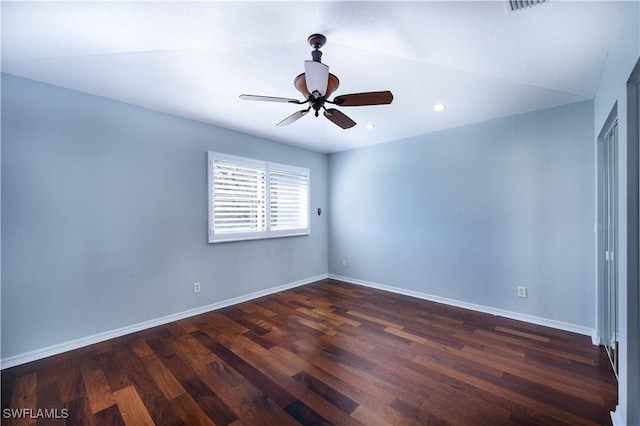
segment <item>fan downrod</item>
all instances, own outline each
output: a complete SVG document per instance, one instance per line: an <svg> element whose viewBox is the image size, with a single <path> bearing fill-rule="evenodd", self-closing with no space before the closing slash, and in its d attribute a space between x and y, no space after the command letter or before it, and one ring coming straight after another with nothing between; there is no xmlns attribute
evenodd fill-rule
<svg viewBox="0 0 640 426"><path fill-rule="evenodd" d="M308 42L312 48L315 48L311 53L313 61L317 62L321 62L322 51L318 50L325 45L326 41L326 37L321 34L313 34L308 38Z"/></svg>

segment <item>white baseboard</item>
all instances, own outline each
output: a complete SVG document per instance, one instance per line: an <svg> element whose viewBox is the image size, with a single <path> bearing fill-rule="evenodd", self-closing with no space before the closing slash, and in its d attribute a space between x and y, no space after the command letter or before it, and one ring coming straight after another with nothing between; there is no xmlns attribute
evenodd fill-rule
<svg viewBox="0 0 640 426"><path fill-rule="evenodd" d="M612 423L613 426L625 426L626 424L620 416L619 408L618 404L615 411L610 412Z"/></svg>
<svg viewBox="0 0 640 426"><path fill-rule="evenodd" d="M590 336L594 345L599 345L599 340L594 329L582 326L481 305L469 303L405 289L333 274L322 274L316 276L289 283L200 307L154 319L70 341L5 358L0 360L0 369L5 369L97 343L179 320L219 309L275 293L315 282L328 278L362 286L374 288L408 296L513 319ZM611 413L613 419L616 413Z"/></svg>
<svg viewBox="0 0 640 426"><path fill-rule="evenodd" d="M596 333L595 329L578 325L515 312L456 300L428 294L386 285L333 274L329 274L329 278L354 284L378 289L444 304L490 314L544 326L589 336L592 338L592 343L596 344Z"/></svg>
<svg viewBox="0 0 640 426"><path fill-rule="evenodd" d="M0 359L0 369L4 369L45 358L51 356L97 343L179 320L219 309L254 299L315 282L328 278L328 273L304 279L237 297L223 301L154 319L85 337L17 355Z"/></svg>

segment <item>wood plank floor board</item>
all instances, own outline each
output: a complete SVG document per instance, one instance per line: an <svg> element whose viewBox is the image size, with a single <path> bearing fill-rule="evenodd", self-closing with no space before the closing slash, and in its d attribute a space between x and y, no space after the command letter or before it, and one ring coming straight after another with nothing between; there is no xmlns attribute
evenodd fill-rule
<svg viewBox="0 0 640 426"><path fill-rule="evenodd" d="M347 324L344 324L338 327L337 330L355 339L363 339L375 346L382 345L388 345L402 348L404 344L408 348L412 341L404 337L389 333L384 332L384 326L368 322L364 322L360 327L353 327Z"/></svg>
<svg viewBox="0 0 640 426"><path fill-rule="evenodd" d="M544 378L549 379L545 382L559 391L578 396L591 401L602 404L604 395L599 395L590 391L584 379L559 374L550 369L534 367L523 361L517 360L515 361L504 357L499 361L487 360L483 353L473 349L464 348L459 352L463 356L506 373L512 374L518 377L534 381Z"/></svg>
<svg viewBox="0 0 640 426"><path fill-rule="evenodd" d="M379 345L374 344L369 342L366 337L361 335L356 338L350 337L338 330L335 330L335 332L331 334L326 334L319 339L330 341L337 346L345 348L347 350L351 350L355 352L370 353L378 349Z"/></svg>
<svg viewBox="0 0 640 426"><path fill-rule="evenodd" d="M145 366L143 360L140 359L130 347L124 348L121 347L115 350L115 355L118 359L121 367L126 373L132 384L135 385L138 390L141 394L147 393L152 394L160 392L155 382ZM108 374L107 377L112 373L108 371L104 372ZM124 379L120 379L119 380L124 381ZM120 373L122 375L122 369Z"/></svg>
<svg viewBox="0 0 640 426"><path fill-rule="evenodd" d="M288 363L282 358L275 353L268 350L256 344L250 339L245 339L252 344L247 346L246 342L242 342L242 337L240 337L234 341L243 343L241 345L233 344L236 352L246 359L253 360L253 365L259 366L262 365L269 371L275 369L279 376L283 374L289 377L293 377L301 371L293 364Z"/></svg>
<svg viewBox="0 0 640 426"><path fill-rule="evenodd" d="M115 398L124 423L128 426L148 426L155 425L155 423L147 410L134 386L129 386L114 392Z"/></svg>
<svg viewBox="0 0 640 426"><path fill-rule="evenodd" d="M351 426L360 426L360 422L355 419L334 405L311 390L308 390L301 396L300 401L301 402L311 409L320 414L327 420L329 424Z"/></svg>
<svg viewBox="0 0 640 426"><path fill-rule="evenodd" d="M475 395L461 391L460 389L441 384L433 380L424 380L424 377L420 377L420 385L424 386L431 389L424 401L420 407L437 415L453 424L467 424L474 423L494 425L501 425L508 424L508 420L510 412L505 408L481 399ZM450 403L455 400L455 404Z"/></svg>
<svg viewBox="0 0 640 426"><path fill-rule="evenodd" d="M82 377L79 358L74 359L68 356L63 358L56 368L50 370L55 372L56 376L56 380L62 401L66 404L72 401L78 400L86 396L86 391ZM39 370L44 371L45 369Z"/></svg>
<svg viewBox="0 0 640 426"><path fill-rule="evenodd" d="M282 353L282 357L288 361L297 365L303 374L306 374L323 382L328 387L345 396L357 404L354 410L361 404L368 405L376 405L382 403L388 406L397 396L398 392L393 393L384 391L373 384L369 382L364 381L361 377L353 375L350 371L335 369L333 365L326 371L286 351L282 351L277 346L273 351Z"/></svg>
<svg viewBox="0 0 640 426"><path fill-rule="evenodd" d="M357 407L351 415L353 417L361 423L366 425L389 426L394 426L393 424L385 420L381 417L370 410L365 406L361 405Z"/></svg>
<svg viewBox="0 0 640 426"><path fill-rule="evenodd" d="M92 369L87 371L83 371L82 374L84 385L87 392L90 407L93 414L97 413L116 404L115 398L106 378L104 372L100 369Z"/></svg>
<svg viewBox="0 0 640 426"><path fill-rule="evenodd" d="M170 338L162 337L160 338L155 338L151 339L146 342L151 349L160 359L173 354L173 352L169 345Z"/></svg>
<svg viewBox="0 0 640 426"><path fill-rule="evenodd" d="M461 370L440 365L436 366L430 364L423 358L417 357L416 362L409 368L414 373L419 373L425 375L436 375L437 370L443 372L448 377L445 380L453 379L471 386L476 389L476 393L491 394L498 396L510 402L514 402L522 407L527 407L527 410L534 409L553 419L552 424L559 422L566 422L570 424L590 425L603 424L601 418L595 419L582 417L583 413L575 415L573 412L569 412L557 407L555 402L548 403L540 400L531 395L531 391L527 391L523 393L510 389L502 384L495 384L491 378L485 376L467 373Z"/></svg>
<svg viewBox="0 0 640 426"><path fill-rule="evenodd" d="M438 425L449 425L450 423L434 414L417 406L406 403L398 398L390 405L393 409L402 413L407 417L414 420L419 424Z"/></svg>
<svg viewBox="0 0 640 426"><path fill-rule="evenodd" d="M601 404L573 395L558 391L548 386L525 379L520 378L509 373L505 373L499 383L500 386L504 387L535 399L544 403L561 409L569 413L596 419L601 424L606 421L607 413L603 413L600 408ZM493 383L499 382L495 381Z"/></svg>
<svg viewBox="0 0 640 426"><path fill-rule="evenodd" d="M98 425L126 426L118 406L114 404L94 414L95 424Z"/></svg>
<svg viewBox="0 0 640 426"><path fill-rule="evenodd" d="M244 334L245 337L251 340L265 349L270 349L274 346L276 346L275 344L268 340L264 338L260 335L254 332L255 331L251 331Z"/></svg>
<svg viewBox="0 0 640 426"><path fill-rule="evenodd" d="M483 424L487 419L492 420L488 424L503 424L499 418L505 410L509 415L509 420L504 424L511 424L511 418L515 413L518 420L524 420L524 424L533 425L545 425L564 424L558 420L547 416L544 411L530 410L528 406L513 398L505 398L502 394L489 392L485 389L479 388L474 385L435 370L425 371L422 366L414 366L414 369L399 368L397 372L403 383L409 383L413 380L417 382L418 389L430 389L437 388L428 395L439 393L443 397L448 396L449 401L456 401L449 404L450 409L463 412L463 415L475 415L480 419L477 423Z"/></svg>
<svg viewBox="0 0 640 426"><path fill-rule="evenodd" d="M159 390L167 400L171 400L187 392L178 380L156 355L152 353L142 358L146 368Z"/></svg>
<svg viewBox="0 0 640 426"><path fill-rule="evenodd" d="M36 391L37 406L50 412L56 408L59 410L64 407L57 382L49 380L43 380L41 383L42 378L42 374L38 379L38 385ZM62 425L66 424L63 418L58 418L60 413L54 412L49 418L43 418L38 420L37 424L51 426Z"/></svg>
<svg viewBox="0 0 640 426"><path fill-rule="evenodd" d="M247 313L239 309L232 310L226 309L221 312L234 321L252 331L257 335L262 336L270 332L270 330L262 326L263 316L259 313Z"/></svg>
<svg viewBox="0 0 640 426"><path fill-rule="evenodd" d="M383 327L380 328L391 327L402 328L402 326L393 322L385 320L381 318L376 318L375 316L366 314L366 313L358 311L359 310L345 308L344 312L344 316L348 318L356 319L358 321L366 324L365 321L374 324L376 324ZM380 327L373 326L372 328L376 329Z"/></svg>
<svg viewBox="0 0 640 426"><path fill-rule="evenodd" d="M281 407L285 407L294 402L297 398L292 395L288 390L250 364L249 362L243 359L226 347L218 343L210 348L222 359L250 382Z"/></svg>
<svg viewBox="0 0 640 426"><path fill-rule="evenodd" d="M10 408L22 408L35 411L38 408L37 403L37 373L34 372L17 378L13 383L14 389L11 393L11 397ZM31 425L36 424L36 420L26 416L23 418L17 419L14 424L27 425Z"/></svg>
<svg viewBox="0 0 640 426"><path fill-rule="evenodd" d="M64 404L64 408L68 410L68 417L66 420L66 424L70 426L92 426L96 425L96 419L91 410L88 403L88 399L84 397L80 397Z"/></svg>
<svg viewBox="0 0 640 426"><path fill-rule="evenodd" d="M198 405L188 393L186 393L176 398L171 401L177 413L186 426L188 425L216 426L212 419L208 417L203 408Z"/></svg>
<svg viewBox="0 0 640 426"><path fill-rule="evenodd" d="M394 389L392 393L383 389L376 377L362 370L355 368L352 369L347 366L339 365L335 363L329 358L324 358L321 356L314 356L310 361L306 356L301 356L285 350L280 347L276 347L271 350L275 351L290 362L295 363L299 366L301 370L322 378L340 391L362 404L368 401L373 405L381 403L388 406L397 396L399 389ZM342 386L343 382L346 386Z"/></svg>
<svg viewBox="0 0 640 426"><path fill-rule="evenodd" d="M285 411L302 424L309 425L330 425L331 423L326 419L299 400L297 400L285 407Z"/></svg>
<svg viewBox="0 0 640 426"><path fill-rule="evenodd" d="M595 363L594 359L580 354L573 351L568 351L547 342L534 341L536 342L529 341L508 333L496 331L479 330L475 332L482 336L496 338L505 342L514 343L527 348L530 352L539 354L542 357L547 356L552 357L557 362L558 358L559 358L565 361L578 361L593 366Z"/></svg>
<svg viewBox="0 0 640 426"><path fill-rule="evenodd" d="M289 415L286 411L248 382L245 382L235 388L235 393L237 396L241 408L237 411L242 414L239 420L248 425L276 425L280 426L293 425L298 425L297 421ZM237 421L231 424L236 425Z"/></svg>
<svg viewBox="0 0 640 426"><path fill-rule="evenodd" d="M304 385L310 390L329 402L346 413L349 414L357 408L358 403L326 384L321 380L306 372L302 371L293 376L294 379Z"/></svg>
<svg viewBox="0 0 640 426"><path fill-rule="evenodd" d="M179 416L175 406L170 399L165 398L160 391L157 391L152 393L146 392L140 395L140 396L145 408L156 425L176 426L184 424L184 421Z"/></svg>
<svg viewBox="0 0 640 426"><path fill-rule="evenodd" d="M617 404L617 384L603 348L593 346L586 336L332 280L324 280L309 284L8 369L2 371L2 409L67 409L68 419L3 419L3 424L132 425L331 425L449 425L611 425L609 413Z"/></svg>
<svg viewBox="0 0 640 426"><path fill-rule="evenodd" d="M183 383L186 390L214 423L218 425L226 425L237 419L238 417L220 398L214 391L202 381L199 377L196 376Z"/></svg>
<svg viewBox="0 0 640 426"><path fill-rule="evenodd" d="M268 356L263 357L243 347L238 348L236 345L231 351L240 358L246 361L248 365L254 369L264 377L269 380L295 397L299 397L304 392L304 388L291 378L300 371L294 366L280 361L278 356L267 351Z"/></svg>
<svg viewBox="0 0 640 426"><path fill-rule="evenodd" d="M337 340L332 337L326 336L326 339L322 339L326 344L339 349L347 351L360 359L368 359L367 368L360 368L369 371L379 365L388 366L392 368L404 362L409 362L416 354L410 351L408 345L398 345L393 349L387 345L376 343L369 341L366 343L374 343L374 349L370 350L363 349L361 345L353 344L349 344L348 339ZM310 341L311 344L318 347L315 341ZM356 361L354 366L359 367L359 365ZM339 354L338 349L333 352ZM349 358L343 361L349 361Z"/></svg>
<svg viewBox="0 0 640 426"><path fill-rule="evenodd" d="M102 370L108 383L111 392L115 392L128 387L134 384L130 372L125 367L114 351L110 351L108 352L104 352L96 355L96 359L98 360L98 368Z"/></svg>

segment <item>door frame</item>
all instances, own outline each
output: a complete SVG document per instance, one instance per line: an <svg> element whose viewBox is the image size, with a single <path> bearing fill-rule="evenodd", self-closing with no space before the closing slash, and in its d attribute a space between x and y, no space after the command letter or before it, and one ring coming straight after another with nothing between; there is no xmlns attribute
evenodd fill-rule
<svg viewBox="0 0 640 426"><path fill-rule="evenodd" d="M619 308L617 296L613 308L616 312L613 336L614 340L613 355L610 350L611 342L611 326L609 322L611 309L609 288L607 278L613 278L615 282L614 292L619 293L618 269L619 248L617 234L618 224L618 199L617 188L619 184L617 149L614 150L614 156L610 157L610 152L606 152L605 141L609 134L618 123L618 110L616 101L597 138L597 226L597 278L598 282L597 293L597 331L599 343L605 346L617 378L618 372L618 348L616 344L619 340L617 324L619 320L617 314ZM604 222L608 216L604 213L607 206L614 207L614 216L608 215L615 221L614 230L613 262L608 260L609 253L608 240L612 235L606 234L610 224ZM611 157L615 161L614 174L607 177L612 178L615 187L614 200L606 200L605 197L611 195L607 190L604 183L609 183L605 174L610 172L610 164L604 164ZM616 142L619 146L620 134L618 133ZM610 269L613 265L614 270L612 275Z"/></svg>

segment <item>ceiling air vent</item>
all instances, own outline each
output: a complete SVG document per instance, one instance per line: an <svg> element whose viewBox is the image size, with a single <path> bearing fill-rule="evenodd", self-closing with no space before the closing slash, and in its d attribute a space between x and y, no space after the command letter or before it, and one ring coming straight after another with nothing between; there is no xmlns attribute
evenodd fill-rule
<svg viewBox="0 0 640 426"><path fill-rule="evenodd" d="M549 0L506 0L506 4L509 11L513 12L531 7L537 5L547 2Z"/></svg>

